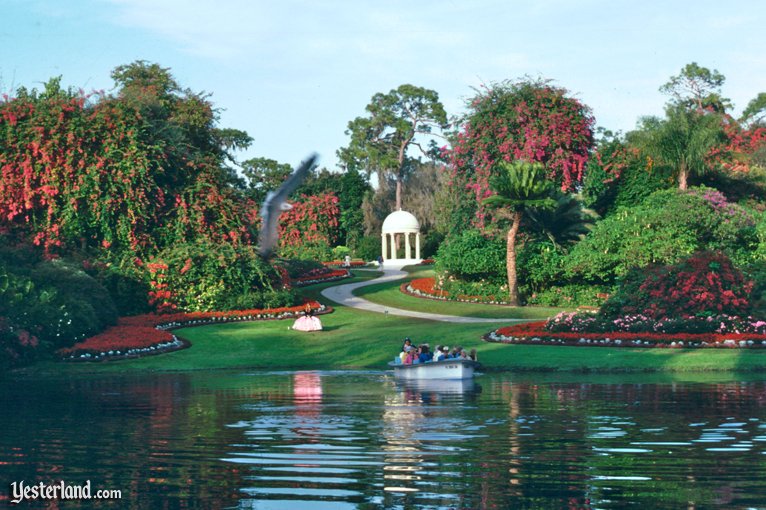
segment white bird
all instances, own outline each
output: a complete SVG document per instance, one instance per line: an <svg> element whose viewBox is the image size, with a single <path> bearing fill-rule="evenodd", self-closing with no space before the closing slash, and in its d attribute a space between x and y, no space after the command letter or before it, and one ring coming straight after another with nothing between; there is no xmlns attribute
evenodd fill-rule
<svg viewBox="0 0 766 510"><path fill-rule="evenodd" d="M293 208L287 201L288 196L299 187L318 158L317 154L313 154L300 164L276 191L268 192L260 211L262 222L259 236L258 253L264 258L268 258L274 250L278 242L278 223L280 214Z"/></svg>

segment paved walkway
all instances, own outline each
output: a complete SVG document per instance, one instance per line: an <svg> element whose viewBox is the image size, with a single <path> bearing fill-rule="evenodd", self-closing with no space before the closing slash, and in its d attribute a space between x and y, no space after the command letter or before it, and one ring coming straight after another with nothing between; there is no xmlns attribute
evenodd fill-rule
<svg viewBox="0 0 766 510"><path fill-rule="evenodd" d="M411 317L445 322L466 323L493 323L522 321L518 319L494 319L466 317L420 312L401 309L373 303L352 294L352 290L369 285L402 279L409 274L397 268L384 269L384 276L366 281L329 287L320 292L323 296L343 305L363 310L399 316Z"/></svg>

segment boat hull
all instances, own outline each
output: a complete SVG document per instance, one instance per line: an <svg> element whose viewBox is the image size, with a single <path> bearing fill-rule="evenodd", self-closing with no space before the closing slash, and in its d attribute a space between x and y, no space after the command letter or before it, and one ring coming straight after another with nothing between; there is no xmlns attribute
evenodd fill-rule
<svg viewBox="0 0 766 510"><path fill-rule="evenodd" d="M469 379L474 377L474 370L477 365L476 361L459 359L454 359L408 365L405 365L392 362L388 365L394 369L394 374L397 379L411 380L446 379Z"/></svg>

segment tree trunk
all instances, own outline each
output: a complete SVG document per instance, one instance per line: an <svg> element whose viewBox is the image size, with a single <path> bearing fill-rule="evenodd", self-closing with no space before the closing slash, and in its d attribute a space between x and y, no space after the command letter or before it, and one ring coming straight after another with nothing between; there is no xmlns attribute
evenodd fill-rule
<svg viewBox="0 0 766 510"><path fill-rule="evenodd" d="M402 204L402 185L401 176L397 176L396 185L396 198L395 211L401 210Z"/></svg>
<svg viewBox="0 0 766 510"><path fill-rule="evenodd" d="M686 190L688 185L688 170L685 163L681 163L679 171L679 190Z"/></svg>
<svg viewBox="0 0 766 510"><path fill-rule="evenodd" d="M509 298L509 303L513 306L519 306L519 298L517 285L516 262L516 238L520 225L522 214L520 211L515 211L512 217L513 223L507 234L507 252L506 257Z"/></svg>

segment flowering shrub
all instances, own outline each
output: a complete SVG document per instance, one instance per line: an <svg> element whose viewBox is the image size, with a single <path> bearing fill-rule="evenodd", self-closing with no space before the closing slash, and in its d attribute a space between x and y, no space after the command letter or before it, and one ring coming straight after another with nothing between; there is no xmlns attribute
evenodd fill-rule
<svg viewBox="0 0 766 510"><path fill-rule="evenodd" d="M593 131L594 119L589 108L567 94L566 90L554 87L544 81L528 81L495 84L481 91L470 101L468 114L450 154L454 183L470 191L478 205L490 195L489 180L493 168L499 162L521 160L543 163L550 172L550 177L566 192L581 181L590 150L593 145ZM483 223L483 214L480 208L477 216L479 223Z"/></svg>
<svg viewBox="0 0 766 510"><path fill-rule="evenodd" d="M292 203L293 208L280 216L279 231L279 252L282 257L305 258L311 258L317 260L326 260L330 254L330 248L337 240L339 232L340 209L338 205L339 201L334 193L330 192L311 196L302 195L297 201Z"/></svg>
<svg viewBox="0 0 766 510"><path fill-rule="evenodd" d="M98 360L164 352L182 348L185 344L168 331L174 329L194 325L199 325L216 322L263 320L294 318L304 313L309 309L319 313L327 313L332 310L314 300L299 306L268 309L256 309L221 312L201 312L166 314L162 315L150 314L120 318L117 325L70 347L58 350L57 354L63 358L74 360Z"/></svg>
<svg viewBox="0 0 766 510"><path fill-rule="evenodd" d="M537 321L500 328L485 335L485 340L495 342L584 346L643 347L702 348L706 347L721 348L766 348L766 332L763 328L766 324L755 326L760 332L745 333L741 332L681 333L663 333L612 331L607 333L585 332L573 330L567 331L548 331L545 321ZM564 323L569 319L558 319Z"/></svg>
<svg viewBox="0 0 766 510"><path fill-rule="evenodd" d="M754 283L746 279L742 272L735 268L727 256L719 252L700 252L676 264L665 266L654 266L633 274L603 307L602 314L608 317L617 317L636 314L644 315L650 319L656 321L666 317L683 317L706 316L717 314L738 316L748 314L750 310L749 296Z"/></svg>

